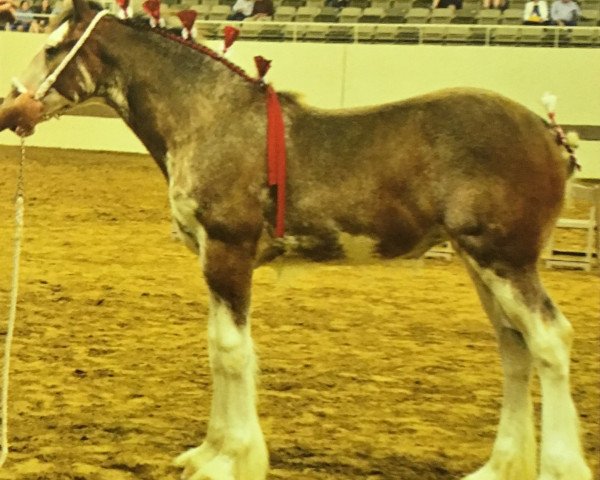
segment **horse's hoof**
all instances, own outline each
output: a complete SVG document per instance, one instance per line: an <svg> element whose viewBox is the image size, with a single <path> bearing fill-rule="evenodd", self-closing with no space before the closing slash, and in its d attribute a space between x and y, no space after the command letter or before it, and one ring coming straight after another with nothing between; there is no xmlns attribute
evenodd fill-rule
<svg viewBox="0 0 600 480"><path fill-rule="evenodd" d="M188 450L174 460L174 464L184 469L181 478L183 480L263 480L267 477L268 465L268 455L263 442L259 443L251 448L240 451L235 454L221 452L211 446L208 442L204 442L201 446Z"/></svg>

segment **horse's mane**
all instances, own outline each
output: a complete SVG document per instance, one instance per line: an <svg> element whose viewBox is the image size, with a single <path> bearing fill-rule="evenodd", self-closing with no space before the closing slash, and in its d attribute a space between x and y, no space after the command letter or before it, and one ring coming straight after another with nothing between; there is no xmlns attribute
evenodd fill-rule
<svg viewBox="0 0 600 480"><path fill-rule="evenodd" d="M157 34L171 41L178 43L201 53L221 63L230 70L238 75L248 82L256 84L263 84L262 80L251 76L239 66L230 61L214 50L205 45L192 40L184 39L181 35L181 29L173 28L151 27L148 21L148 18L142 15L136 15L132 18L120 21L138 30L147 32L150 34Z"/></svg>
<svg viewBox="0 0 600 480"><path fill-rule="evenodd" d="M173 28L151 27L147 16L139 13L128 19L118 19L121 23L137 30L145 32L149 35L159 35L167 39L199 52L222 64L248 82L261 86L265 85L262 79L250 76L246 71L239 66L224 57L216 51L205 45L191 40L184 39L181 35L182 28ZM53 22L53 26L56 27L66 21L72 19L73 15L73 9L69 8L60 14ZM297 104L302 102L297 94L288 92L278 92L289 101ZM103 10L103 6L95 1L87 1L90 8L97 12Z"/></svg>

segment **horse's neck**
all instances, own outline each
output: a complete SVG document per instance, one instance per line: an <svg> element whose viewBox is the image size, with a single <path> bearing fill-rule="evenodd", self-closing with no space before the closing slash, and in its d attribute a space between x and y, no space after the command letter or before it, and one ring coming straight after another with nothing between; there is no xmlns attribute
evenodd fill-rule
<svg viewBox="0 0 600 480"><path fill-rule="evenodd" d="M201 53L180 45L151 32L130 32L123 44L116 43L111 52L114 73L104 88L104 95L107 101L123 118L164 170L164 159L168 151L178 148L178 143L191 136L195 136L199 127L210 128L210 124L218 117L215 113L225 97L214 92L225 92L230 88L237 88L243 80L218 62Z"/></svg>

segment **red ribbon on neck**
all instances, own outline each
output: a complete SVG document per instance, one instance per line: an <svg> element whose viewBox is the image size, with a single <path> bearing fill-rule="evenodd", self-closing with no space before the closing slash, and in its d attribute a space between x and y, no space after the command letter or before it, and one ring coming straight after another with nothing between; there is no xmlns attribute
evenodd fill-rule
<svg viewBox="0 0 600 480"><path fill-rule="evenodd" d="M285 128L280 103L277 94L270 85L266 88L267 96L267 155L268 177L268 186L276 186L276 210L275 233L276 237L283 237L285 232L285 201L286 167Z"/></svg>

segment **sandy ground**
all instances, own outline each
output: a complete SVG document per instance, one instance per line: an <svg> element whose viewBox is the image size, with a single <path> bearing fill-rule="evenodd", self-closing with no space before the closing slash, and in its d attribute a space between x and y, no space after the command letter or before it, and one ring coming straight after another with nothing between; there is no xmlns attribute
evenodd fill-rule
<svg viewBox="0 0 600 480"><path fill-rule="evenodd" d="M171 239L165 182L148 157L140 156L29 149L27 168L27 203L20 297L13 361L9 413L11 454L0 478L24 480L165 480L179 478L170 461L180 452L199 443L206 428L210 392L205 339L206 293L194 256ZM315 480L446 480L459 478L484 463L494 438L500 402L501 375L494 336L467 276L458 261L392 261L372 266L305 265L281 271L267 266L256 271L253 314L255 338L261 360L260 413L271 452L272 479ZM573 357L573 391L581 418L585 451L598 479L600 443L600 279L597 272L543 270L544 283L577 329ZM0 147L0 313L7 311L12 250L13 199L18 149Z"/></svg>

